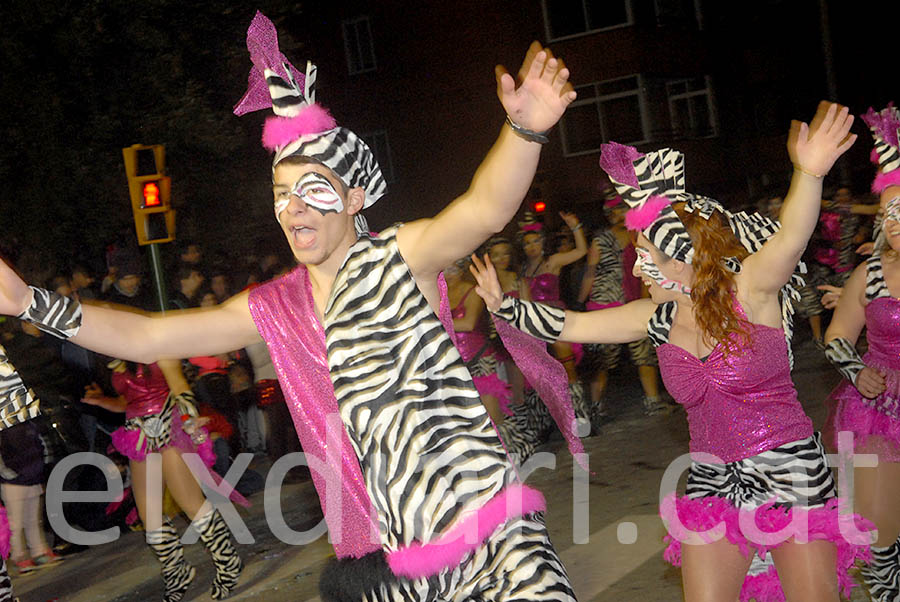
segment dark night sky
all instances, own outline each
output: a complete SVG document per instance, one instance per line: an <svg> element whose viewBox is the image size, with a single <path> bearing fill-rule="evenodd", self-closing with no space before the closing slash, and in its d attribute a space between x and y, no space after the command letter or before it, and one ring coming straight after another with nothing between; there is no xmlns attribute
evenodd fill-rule
<svg viewBox="0 0 900 602"><path fill-rule="evenodd" d="M244 43L246 28L257 6L235 2L156 0L89 0L75 3L5 0L0 9L5 34L0 41L3 71L0 81L0 176L4 186L0 198L0 246L30 250L44 261L79 258L98 264L104 245L117 238L134 237L120 148L138 142L167 144L168 173L173 179L181 234L197 236L210 246L241 254L267 243L282 246L269 202L269 162L258 142L262 116L235 118L230 109L243 93L250 64ZM896 2L857 3L830 1L839 97L855 109L872 104L880 105L896 96L897 42ZM304 57L304 28L316 24L313 3L260 1L258 7L278 24L282 51L290 58ZM758 12L732 21L743 31L727 33L736 40L767 44L767 23ZM741 3L716 3L718 11L739 11ZM753 6L777 9L785 3L762 0ZM817 29L818 14L797 27ZM791 26L776 28L782 36L791 37ZM380 40L386 55L392 40Z"/></svg>

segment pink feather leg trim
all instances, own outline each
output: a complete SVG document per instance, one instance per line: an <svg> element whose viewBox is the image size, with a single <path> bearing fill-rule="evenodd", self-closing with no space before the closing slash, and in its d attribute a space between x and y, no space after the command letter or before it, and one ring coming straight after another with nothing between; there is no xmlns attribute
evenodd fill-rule
<svg viewBox="0 0 900 602"><path fill-rule="evenodd" d="M880 194L887 188L893 186L900 186L900 168L886 173L879 173L873 181L871 190L875 194Z"/></svg>
<svg viewBox="0 0 900 602"><path fill-rule="evenodd" d="M523 485L510 485L494 497L478 510L470 513L447 532L428 544L413 543L387 554L388 563L393 573L398 576L413 579L434 575L447 568L459 565L466 555L480 546L502 525L511 519L547 509L545 499L539 491Z"/></svg>
<svg viewBox="0 0 900 602"><path fill-rule="evenodd" d="M289 118L272 116L267 118L263 129L262 142L264 147L270 151L286 145L298 139L303 136L320 134L336 127L336 122L327 110L317 104L313 104L302 109L300 113L294 117Z"/></svg>
<svg viewBox="0 0 900 602"><path fill-rule="evenodd" d="M681 566L681 542L700 543L715 541L723 536L746 556L757 552L761 557L790 538L809 541L825 540L834 543L837 549L836 568L838 583L845 596L849 597L854 584L848 572L857 560L870 561L868 534L875 528L871 522L856 514L843 514L840 499L832 498L823 506L815 508L794 508L789 511L784 508L775 506L772 500L753 511L739 509L725 498L711 497L691 499L670 494L660 504L660 514L669 533L663 539L668 545L663 558L675 566ZM746 534L742 522L755 527L758 533L751 533L753 541Z"/></svg>
<svg viewBox="0 0 900 602"><path fill-rule="evenodd" d="M626 229L633 231L641 231L647 228L654 222L665 207L672 203L668 198L658 195L653 195L648 198L646 202L639 207L632 208L626 213L625 220Z"/></svg>

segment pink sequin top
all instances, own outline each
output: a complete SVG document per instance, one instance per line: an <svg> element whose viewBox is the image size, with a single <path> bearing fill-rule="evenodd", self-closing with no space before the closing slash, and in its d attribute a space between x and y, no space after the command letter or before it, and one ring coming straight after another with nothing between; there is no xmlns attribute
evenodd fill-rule
<svg viewBox="0 0 900 602"><path fill-rule="evenodd" d="M865 356L866 363L871 362L879 366L896 370L900 370L900 300L889 296L883 296L869 302L865 309L867 332L866 336L869 343L868 351Z"/></svg>
<svg viewBox="0 0 900 602"><path fill-rule="evenodd" d="M527 279L528 281L533 301L540 302L559 307L563 306L560 293L559 284L559 277L551 273L543 273Z"/></svg>
<svg viewBox="0 0 900 602"><path fill-rule="evenodd" d="M482 324L478 324L475 329L468 331L460 331L456 330L456 339L455 343L460 355L465 362L472 360L479 352L484 350L487 343L487 337L483 331ZM452 318L455 320L463 319L466 314L465 301L468 296L474 289L472 286L463 296L455 307L451 311Z"/></svg>
<svg viewBox="0 0 900 602"><path fill-rule="evenodd" d="M706 360L702 361L682 348L667 342L656 347L661 375L668 391L686 410L690 434L690 451L714 454L724 462L734 462L813 435L812 422L803 411L791 378L786 339L782 329L756 324L748 324L752 346L725 357L720 344L715 347ZM735 307L741 317L747 317L736 301Z"/></svg>
<svg viewBox="0 0 900 602"><path fill-rule="evenodd" d="M116 391L128 401L125 414L127 419L155 414L161 411L169 393L168 385L162 372L156 363L139 367L136 374L129 371L121 372L113 372L111 378L112 384Z"/></svg>

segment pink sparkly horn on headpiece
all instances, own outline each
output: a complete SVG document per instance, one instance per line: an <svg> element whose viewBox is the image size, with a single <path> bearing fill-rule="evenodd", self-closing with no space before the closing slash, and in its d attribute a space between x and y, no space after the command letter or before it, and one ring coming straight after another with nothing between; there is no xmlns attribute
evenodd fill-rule
<svg viewBox="0 0 900 602"><path fill-rule="evenodd" d="M360 187L365 191L364 209L368 207L386 193L386 183L373 153L363 140L349 129L338 126L327 110L315 103L317 68L308 61L305 73L300 73L279 50L277 32L273 23L258 10L247 32L247 46L253 65L248 80L248 90L234 108L234 113L238 115L271 107L275 115L266 119L262 139L264 147L275 152L273 168L283 159L290 156L305 156L316 160L332 170L349 188ZM366 232L368 228L361 214L356 214L357 231Z"/></svg>

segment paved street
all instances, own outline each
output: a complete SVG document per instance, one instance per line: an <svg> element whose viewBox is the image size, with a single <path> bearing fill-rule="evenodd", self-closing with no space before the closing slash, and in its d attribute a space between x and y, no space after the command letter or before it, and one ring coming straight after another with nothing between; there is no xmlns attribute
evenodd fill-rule
<svg viewBox="0 0 900 602"><path fill-rule="evenodd" d="M557 469L537 469L527 480L545 493L549 510L547 518L552 537L567 567L580 601L648 602L681 600L680 573L664 564L661 558L663 527L656 514L660 479L670 462L687 451L687 427L681 410L667 416L643 417L638 408L639 390L631 372L623 371L611 378L612 404L615 416L598 435L584 441L593 472L588 486L589 502L573 511L572 460L559 440L545 447L556 455ZM13 579L15 590L23 602L44 602L55 598L69 602L108 601L121 602L160 600L162 588L158 564L144 544L141 533L126 533L115 543L97 547L68 558L60 567ZM263 492L252 497L253 508L239 510L256 542L239 547L247 567L233 600L304 601L316 599L318 575L331 550L323 537L308 546L288 546L273 536L266 525L263 512ZM797 346L797 368L794 374L803 402L818 428L824 420L823 400L839 378L810 343ZM281 494L286 523L296 530L308 528L318 521L318 509L311 482L287 484ZM198 544L188 546L187 557L198 569L198 578L184 600L207 601L212 568L204 549ZM589 519L573 528L573 516L582 513ZM864 600L858 589L853 600ZM573 543L586 538L588 543Z"/></svg>

